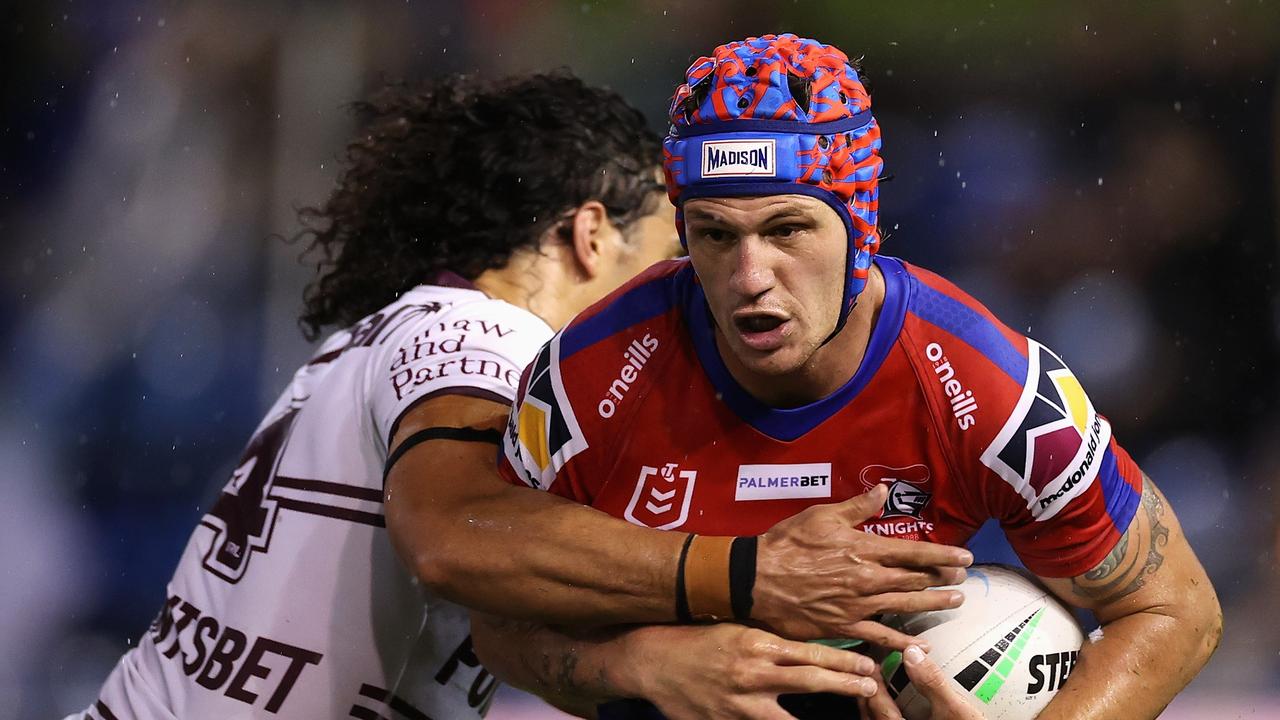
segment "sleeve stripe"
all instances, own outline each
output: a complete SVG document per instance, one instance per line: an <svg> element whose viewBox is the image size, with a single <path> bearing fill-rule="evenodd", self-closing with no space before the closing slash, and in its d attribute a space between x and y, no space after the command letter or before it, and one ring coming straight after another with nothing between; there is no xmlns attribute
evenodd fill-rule
<svg viewBox="0 0 1280 720"><path fill-rule="evenodd" d="M1140 495L1121 473L1113 442L1112 446L1107 449L1100 469L1098 478L1105 502L1106 511L1117 531L1122 534L1126 532L1136 512L1140 499Z"/></svg>
<svg viewBox="0 0 1280 720"><path fill-rule="evenodd" d="M981 353L1010 377L1015 383L1022 385L1026 380L1028 372L1028 361L992 322L969 306L929 286L912 275L914 297L910 310L923 320L951 334Z"/></svg>
<svg viewBox="0 0 1280 720"><path fill-rule="evenodd" d="M560 356L562 362L583 349L636 325L644 323L669 311L675 302L672 285L677 274L659 278L631 289L615 299L596 314L573 322L562 333ZM692 272L687 266L679 272Z"/></svg>

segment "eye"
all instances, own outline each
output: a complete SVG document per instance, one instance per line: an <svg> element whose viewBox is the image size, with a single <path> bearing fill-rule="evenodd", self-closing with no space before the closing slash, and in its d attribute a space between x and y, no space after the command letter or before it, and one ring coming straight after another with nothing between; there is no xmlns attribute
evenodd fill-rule
<svg viewBox="0 0 1280 720"><path fill-rule="evenodd" d="M785 224L774 228L771 234L776 237L784 239L791 238L803 232L804 228L798 225L790 224Z"/></svg>
<svg viewBox="0 0 1280 720"><path fill-rule="evenodd" d="M716 244L722 244L730 241L733 237L731 233L723 229L712 227L705 227L697 230L696 235L700 238L708 242Z"/></svg>

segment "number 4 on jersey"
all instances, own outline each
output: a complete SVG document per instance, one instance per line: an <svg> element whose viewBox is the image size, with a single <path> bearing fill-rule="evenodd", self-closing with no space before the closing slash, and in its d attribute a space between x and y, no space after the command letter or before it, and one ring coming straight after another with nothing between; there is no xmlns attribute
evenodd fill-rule
<svg viewBox="0 0 1280 720"><path fill-rule="evenodd" d="M299 408L291 406L284 414L265 427L251 439L232 476L212 508L201 520L200 524L213 530L214 536L203 562L204 569L231 583L237 583L243 576L253 553L267 551L277 511L276 502L267 497L267 486L275 474L286 439Z"/></svg>

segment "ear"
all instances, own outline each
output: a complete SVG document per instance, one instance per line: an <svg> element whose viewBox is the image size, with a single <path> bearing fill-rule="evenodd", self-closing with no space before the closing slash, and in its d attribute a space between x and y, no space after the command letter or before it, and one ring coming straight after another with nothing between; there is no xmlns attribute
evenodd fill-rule
<svg viewBox="0 0 1280 720"><path fill-rule="evenodd" d="M606 208L599 201L591 200L578 207L572 218L572 246L576 265L586 280L594 279L603 271L606 260L604 256L606 249L605 234L612 227L609 222Z"/></svg>

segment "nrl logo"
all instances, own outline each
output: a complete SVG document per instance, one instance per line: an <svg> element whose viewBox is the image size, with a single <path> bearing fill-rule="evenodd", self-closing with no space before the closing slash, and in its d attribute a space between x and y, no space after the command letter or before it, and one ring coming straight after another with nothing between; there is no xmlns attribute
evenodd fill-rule
<svg viewBox="0 0 1280 720"><path fill-rule="evenodd" d="M662 530L678 527L687 520L697 474L697 470L679 470L678 463L667 463L662 468L642 466L633 495L624 513L626 519L635 524Z"/></svg>

